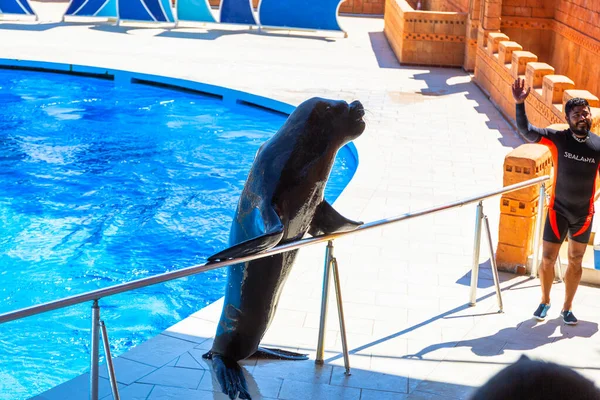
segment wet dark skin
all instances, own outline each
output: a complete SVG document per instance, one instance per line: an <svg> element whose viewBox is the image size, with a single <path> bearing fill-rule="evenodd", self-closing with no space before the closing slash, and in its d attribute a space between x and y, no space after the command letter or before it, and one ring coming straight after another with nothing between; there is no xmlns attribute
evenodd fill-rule
<svg viewBox="0 0 600 400"><path fill-rule="evenodd" d="M587 247L587 243L580 243L570 239L568 251L568 266L564 276L565 288L565 297L562 310L571 310L573 300L582 276L582 262L585 251ZM542 291L541 303L550 304L550 292L555 277L554 266L560 250L561 244L551 242L544 240L542 247L542 262L539 272ZM583 139L588 135L592 125L592 118L589 107L585 106L575 106L565 118L572 133L579 138ZM512 86L512 93L516 103L520 104L524 103L530 92L530 88L525 88L525 81L522 79L516 79Z"/></svg>
<svg viewBox="0 0 600 400"><path fill-rule="evenodd" d="M324 200L324 190L338 150L346 143L358 137L365 128L363 106L357 101L350 103L317 98L312 98L301 104L273 137L263 144L257 154L240 198L230 233L230 247L210 257L209 261L223 260L257 253L282 244L300 239L307 233L317 235L354 230L363 223L346 219ZM224 393L233 399L238 396L243 399L250 398L243 373L237 362L253 355L295 360L307 358L303 355L275 349L259 349L259 344L274 316L281 292L293 265L297 251L291 251L229 267L224 305L212 350L204 356L213 360L213 368Z"/></svg>

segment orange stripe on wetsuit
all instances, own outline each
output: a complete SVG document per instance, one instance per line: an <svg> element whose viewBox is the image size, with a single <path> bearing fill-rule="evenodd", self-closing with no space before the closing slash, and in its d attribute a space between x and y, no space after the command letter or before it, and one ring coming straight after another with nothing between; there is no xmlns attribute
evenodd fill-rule
<svg viewBox="0 0 600 400"><path fill-rule="evenodd" d="M552 141L545 137L542 137L539 143L544 145L548 147L551 153L553 161L554 169L552 189L549 203L548 208L548 215L552 229L556 237L559 238L561 237L556 219L556 214L553 208L555 199L555 194L556 182L558 174L558 151L556 145Z"/></svg>
<svg viewBox="0 0 600 400"><path fill-rule="evenodd" d="M582 234L588 229L590 224L591 224L593 215L594 213L594 198L596 191L596 180L594 180L593 190L592 192L592 196L590 199L590 203L589 212L585 223L579 231L572 236L578 236Z"/></svg>

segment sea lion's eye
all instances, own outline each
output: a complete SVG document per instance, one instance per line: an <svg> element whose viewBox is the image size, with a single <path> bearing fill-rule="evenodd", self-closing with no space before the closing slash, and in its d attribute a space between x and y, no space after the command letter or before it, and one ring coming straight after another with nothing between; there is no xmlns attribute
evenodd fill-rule
<svg viewBox="0 0 600 400"><path fill-rule="evenodd" d="M330 105L326 105L319 111L319 115L322 119L324 117L329 118L332 112L332 108Z"/></svg>

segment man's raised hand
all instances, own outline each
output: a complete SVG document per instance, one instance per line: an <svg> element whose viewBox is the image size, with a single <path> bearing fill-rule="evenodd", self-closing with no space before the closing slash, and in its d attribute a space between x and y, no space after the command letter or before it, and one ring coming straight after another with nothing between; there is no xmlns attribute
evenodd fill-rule
<svg viewBox="0 0 600 400"><path fill-rule="evenodd" d="M515 100L517 104L523 104L530 92L530 88L525 89L525 83L524 79L517 78L512 85L512 91L513 97Z"/></svg>

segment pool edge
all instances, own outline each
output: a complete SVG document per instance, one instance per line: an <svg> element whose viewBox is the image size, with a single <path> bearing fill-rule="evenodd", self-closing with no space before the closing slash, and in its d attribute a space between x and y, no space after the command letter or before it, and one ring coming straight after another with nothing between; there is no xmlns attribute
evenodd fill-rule
<svg viewBox="0 0 600 400"><path fill-rule="evenodd" d="M99 78L106 77L112 78L116 84L126 85L136 81L141 82L149 82L161 84L177 89L185 89L220 97L225 104L239 104L259 107L268 110L288 115L297 107L291 104L243 91L187 79L116 69L75 64L20 59L0 58L0 68L8 68L24 70L33 70L45 72L54 72L95 77ZM353 179L359 164L359 157L357 148L352 141L346 144L354 158L356 167L348 183Z"/></svg>

